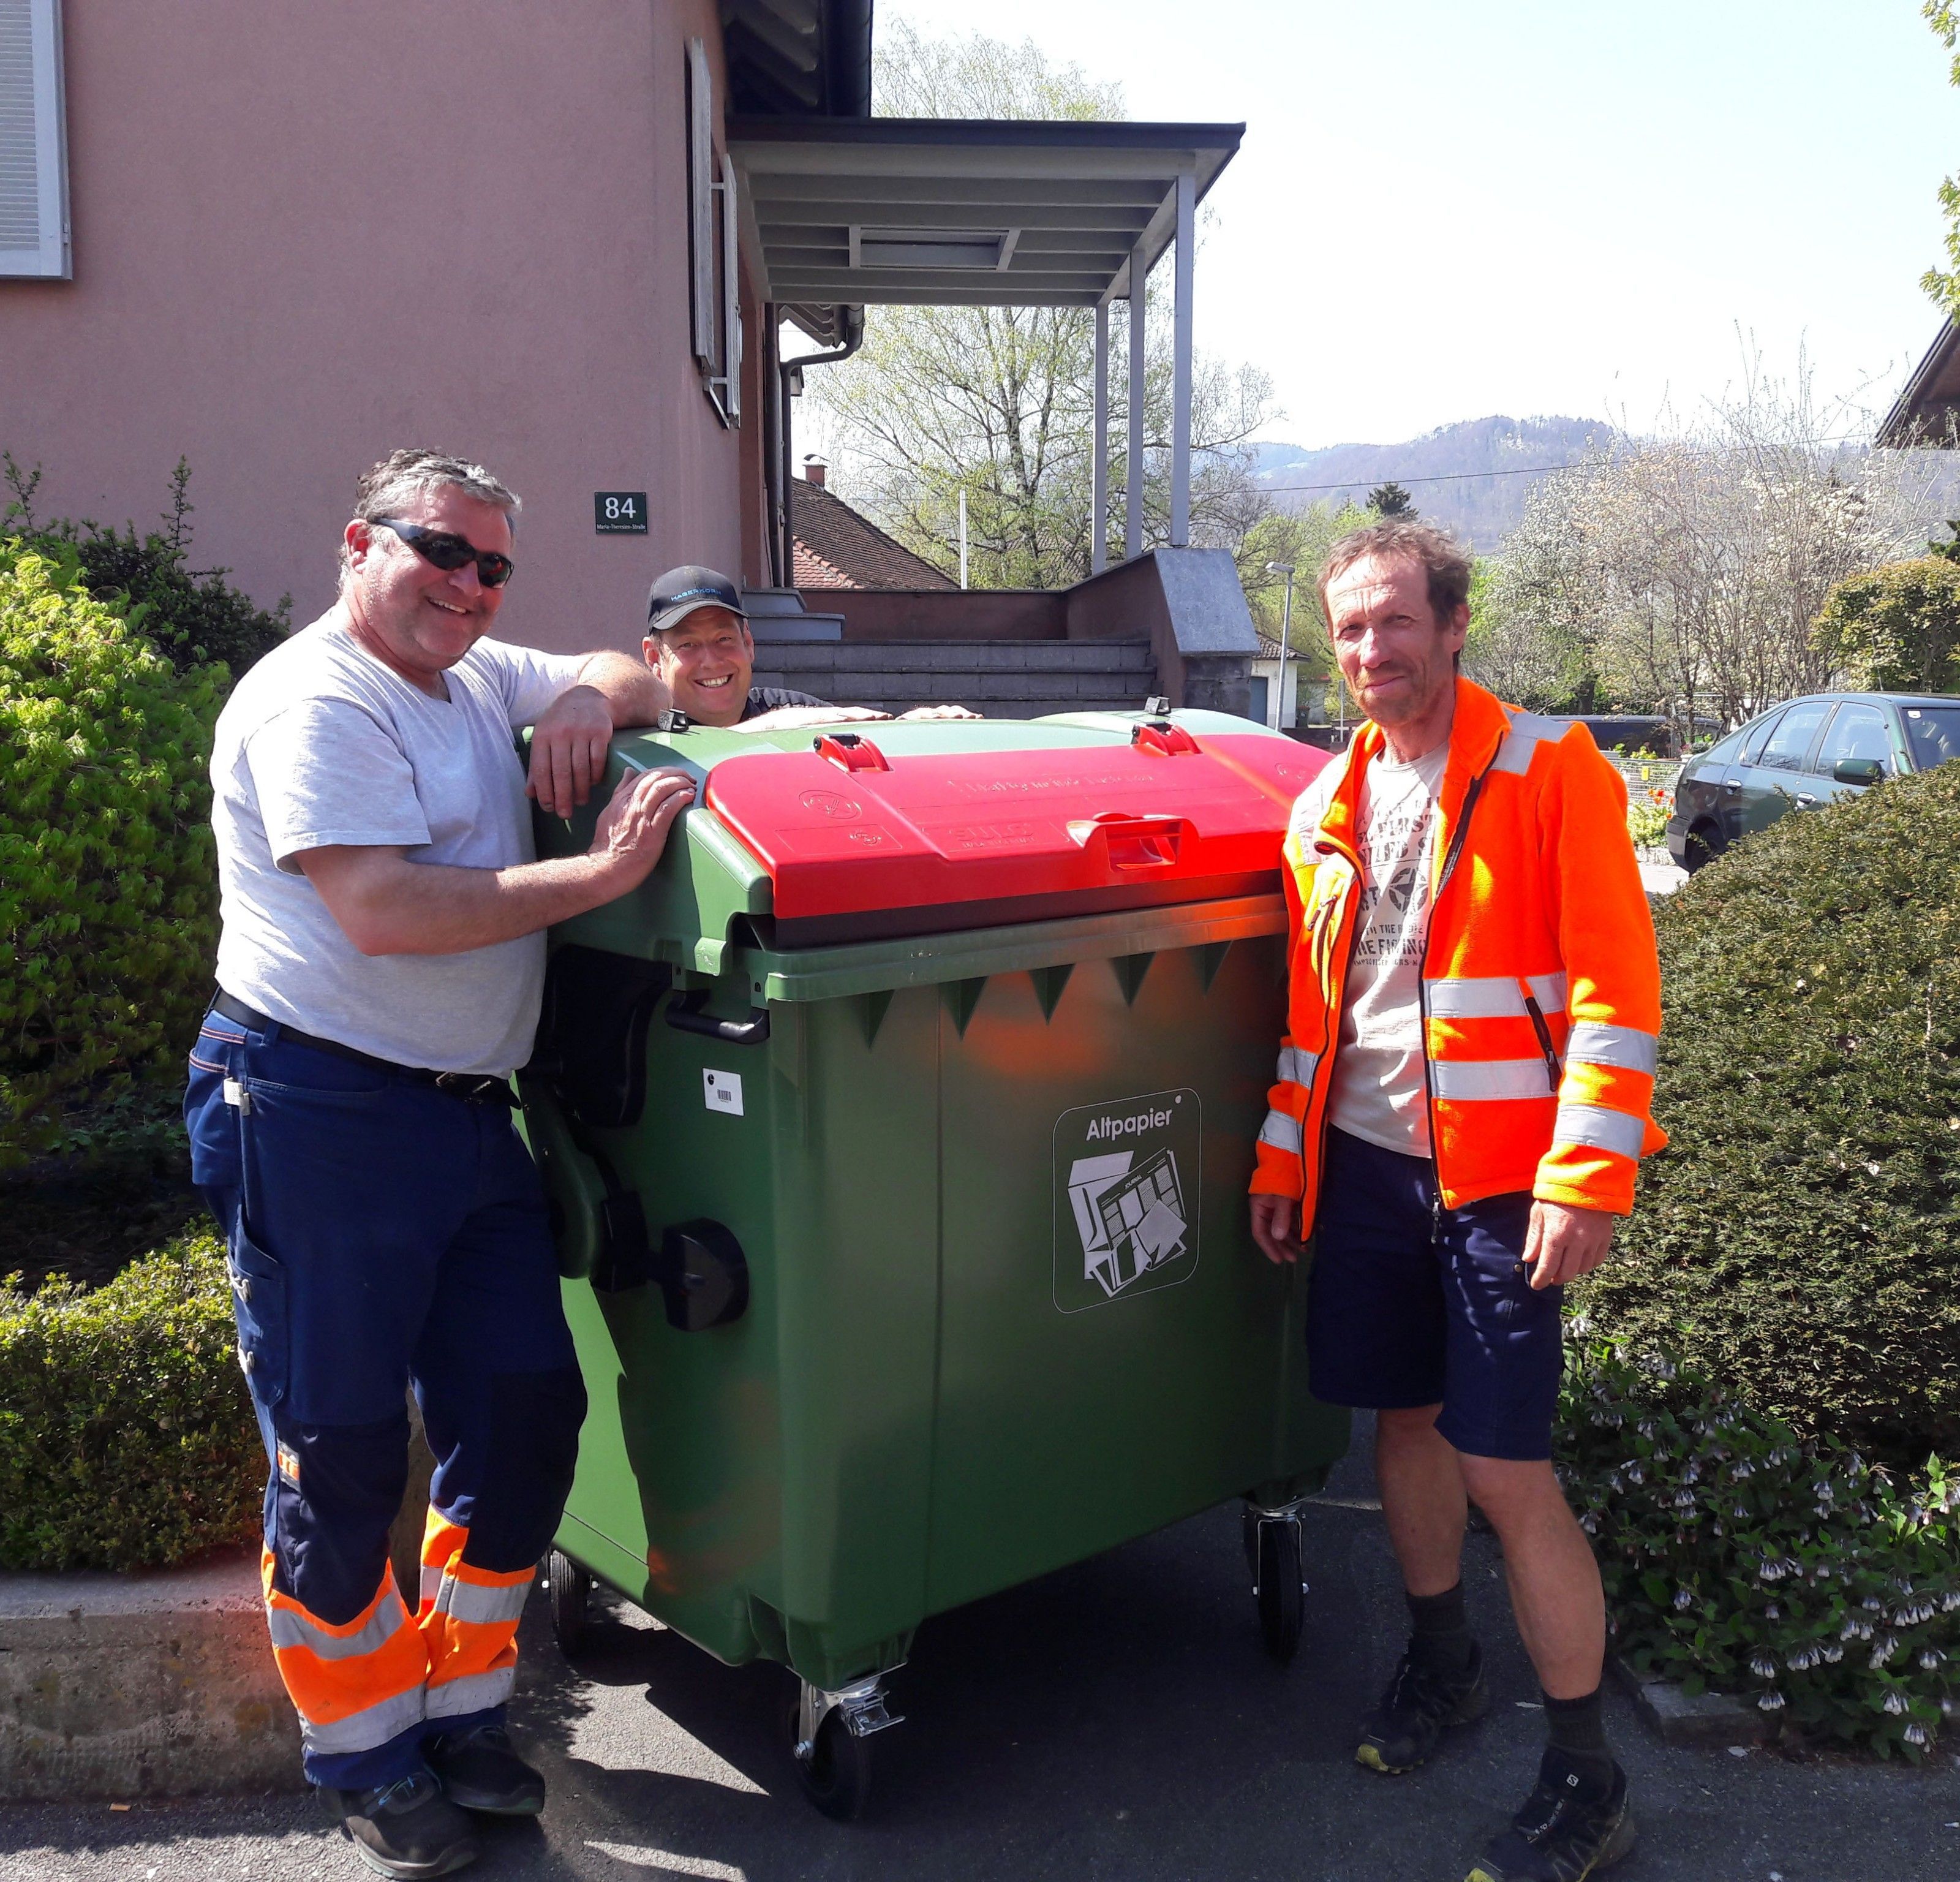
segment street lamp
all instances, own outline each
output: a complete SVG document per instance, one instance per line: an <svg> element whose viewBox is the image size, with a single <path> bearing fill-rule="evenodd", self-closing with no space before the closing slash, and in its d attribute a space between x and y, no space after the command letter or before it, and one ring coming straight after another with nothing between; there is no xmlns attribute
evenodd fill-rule
<svg viewBox="0 0 1960 1882"><path fill-rule="evenodd" d="M1272 708L1269 722L1271 730L1282 731L1286 692L1287 664L1290 646L1290 601L1295 565L1290 562L1269 562L1265 565L1266 572L1284 576L1282 631L1280 638L1280 655L1276 691L1278 698Z"/></svg>

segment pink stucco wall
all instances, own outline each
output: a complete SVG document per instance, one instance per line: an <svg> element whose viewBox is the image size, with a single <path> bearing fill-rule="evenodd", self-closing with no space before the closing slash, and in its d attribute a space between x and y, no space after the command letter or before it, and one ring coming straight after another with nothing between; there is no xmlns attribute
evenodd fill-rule
<svg viewBox="0 0 1960 1882"><path fill-rule="evenodd" d="M720 426L689 358L684 84L685 40L704 37L719 75L720 40L710 0L199 0L85 1L65 8L75 279L65 284L0 281L0 447L43 470L42 512L150 524L180 453L192 464L195 563L228 565L246 591L266 603L290 591L302 623L332 598L335 547L358 473L393 446L418 442L479 457L526 501L514 580L498 631L541 646L637 645L649 578L674 562L700 560L753 580L760 542L756 445ZM651 493L648 537L595 536L592 493L628 488Z"/></svg>

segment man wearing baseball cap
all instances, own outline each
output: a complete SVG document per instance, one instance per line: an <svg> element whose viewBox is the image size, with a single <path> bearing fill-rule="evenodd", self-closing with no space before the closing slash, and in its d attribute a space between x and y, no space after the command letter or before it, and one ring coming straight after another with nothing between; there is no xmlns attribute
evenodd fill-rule
<svg viewBox="0 0 1960 1882"><path fill-rule="evenodd" d="M675 706L698 724L718 728L768 731L807 724L888 719L891 715L868 708L835 705L801 691L752 685L755 647L739 590L728 578L707 567L689 564L670 571L654 581L649 594L643 657L670 689ZM959 705L918 708L901 716L908 718L968 718L979 716Z"/></svg>

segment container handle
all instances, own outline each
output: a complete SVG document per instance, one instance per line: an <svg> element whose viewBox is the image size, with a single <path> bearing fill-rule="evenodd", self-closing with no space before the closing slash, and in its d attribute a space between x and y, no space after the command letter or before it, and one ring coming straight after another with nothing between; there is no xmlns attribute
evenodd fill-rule
<svg viewBox="0 0 1960 1882"><path fill-rule="evenodd" d="M765 1043L769 1037L770 1021L767 1008L752 1008L748 1021L719 1019L702 1011L709 997L706 989L697 989L675 995L665 1008L667 1024L673 1029L716 1039L725 1043L743 1046Z"/></svg>
<svg viewBox="0 0 1960 1882"><path fill-rule="evenodd" d="M1197 754L1201 750L1198 742L1186 729L1165 719L1137 724L1133 728L1131 741L1134 748L1166 756Z"/></svg>
<svg viewBox="0 0 1960 1882"><path fill-rule="evenodd" d="M864 770L889 771L889 764L876 744L860 734L843 732L819 736L813 740L813 750L821 756L850 772Z"/></svg>
<svg viewBox="0 0 1960 1882"><path fill-rule="evenodd" d="M1148 816L1114 811L1104 813L1093 819L1071 820L1067 826L1071 838L1087 849L1100 839L1109 867L1122 871L1169 867L1176 863L1186 822L1178 816Z"/></svg>

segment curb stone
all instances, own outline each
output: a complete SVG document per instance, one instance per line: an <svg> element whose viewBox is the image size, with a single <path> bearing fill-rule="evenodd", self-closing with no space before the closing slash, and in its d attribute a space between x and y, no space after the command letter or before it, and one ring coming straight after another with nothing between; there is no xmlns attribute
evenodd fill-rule
<svg viewBox="0 0 1960 1882"><path fill-rule="evenodd" d="M1678 1748L1713 1749L1763 1744L1771 1737L1771 1721L1744 1696L1709 1692L1690 1698L1677 1683L1644 1677L1617 1655L1611 1655L1608 1661L1614 1680L1630 1696L1641 1720L1665 1744Z"/></svg>
<svg viewBox="0 0 1960 1882"><path fill-rule="evenodd" d="M0 1575L0 1802L74 1801L301 1788L297 1720L283 1691L268 1642L255 1552L231 1554L189 1568L136 1574Z"/></svg>

